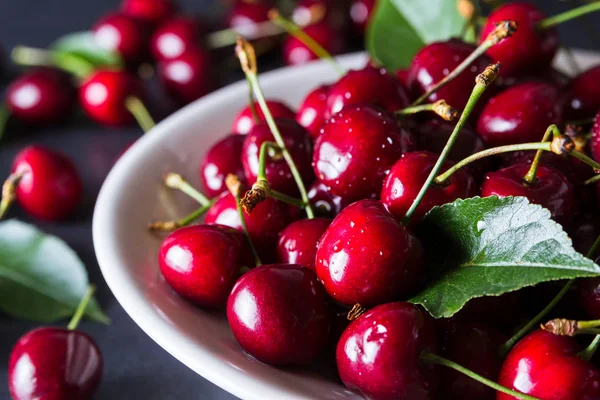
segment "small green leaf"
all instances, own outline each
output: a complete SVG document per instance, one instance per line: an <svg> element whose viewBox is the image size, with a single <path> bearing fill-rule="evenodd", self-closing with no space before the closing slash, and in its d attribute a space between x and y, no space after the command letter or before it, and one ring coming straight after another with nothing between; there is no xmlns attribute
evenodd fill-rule
<svg viewBox="0 0 600 400"><path fill-rule="evenodd" d="M486 296L496 296L542 282L600 275L600 267L573 249L571 240L559 224L550 219L550 212L538 205L530 204L526 198L520 197L499 198L494 196L483 198L477 197L453 202L433 209L426 215L417 232L425 247L428 259L429 285L409 301L423 306L436 318L453 316L471 299Z"/></svg>
<svg viewBox="0 0 600 400"><path fill-rule="evenodd" d="M68 34L58 39L51 44L50 48L55 63L59 66L79 76L86 74L85 67L92 69L102 68L121 69L124 65L121 57L118 53L106 49L97 43L92 32L87 31Z"/></svg>
<svg viewBox="0 0 600 400"><path fill-rule="evenodd" d="M40 322L54 322L72 315L88 287L88 277L83 263L65 242L55 237L44 234L32 226L16 220L11 220L0 223L0 310L15 317ZM86 315L93 320L108 324L109 319L93 298L86 309Z"/></svg>

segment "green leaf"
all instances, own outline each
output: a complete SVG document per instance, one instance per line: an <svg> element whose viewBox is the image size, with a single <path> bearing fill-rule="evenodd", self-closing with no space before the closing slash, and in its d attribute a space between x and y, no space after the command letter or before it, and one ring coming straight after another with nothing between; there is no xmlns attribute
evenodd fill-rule
<svg viewBox="0 0 600 400"><path fill-rule="evenodd" d="M409 301L423 306L436 318L453 316L471 299L486 296L496 296L542 282L600 275L600 267L573 249L571 240L559 224L550 219L550 212L538 205L530 204L526 198L520 197L499 198L494 196L483 198L477 197L458 201L432 209L423 220L417 233L424 245L428 259L429 285Z"/></svg>
<svg viewBox="0 0 600 400"><path fill-rule="evenodd" d="M60 67L69 71L79 76L85 76L94 69L101 68L122 69L124 64L122 58L118 53L106 49L97 43L94 37L93 32L87 31L68 34L58 39L49 46L55 63Z"/></svg>
<svg viewBox="0 0 600 400"><path fill-rule="evenodd" d="M11 220L0 223L0 310L17 318L47 323L70 317L74 312L88 287L88 277L83 263L65 242L55 237L44 234L32 226L16 220ZM107 324L110 320L93 298L86 309L86 315L93 320Z"/></svg>
<svg viewBox="0 0 600 400"><path fill-rule="evenodd" d="M465 20L458 12L455 0L379 0L368 28L366 38L366 46L372 58L391 71L408 67L414 55L426 44L459 36L465 25Z"/></svg>

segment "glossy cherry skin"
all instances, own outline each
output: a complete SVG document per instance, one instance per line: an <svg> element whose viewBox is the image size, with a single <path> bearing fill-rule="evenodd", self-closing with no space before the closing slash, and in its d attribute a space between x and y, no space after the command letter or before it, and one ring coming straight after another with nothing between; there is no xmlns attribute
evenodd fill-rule
<svg viewBox="0 0 600 400"><path fill-rule="evenodd" d="M203 30L198 20L190 17L181 15L182 16L176 16L167 20L159 26L152 36L150 44L151 52L154 59L158 61L162 61L179 57L191 48L200 46Z"/></svg>
<svg viewBox="0 0 600 400"><path fill-rule="evenodd" d="M319 180L330 188L331 192L342 197L347 201L351 201L367 198L376 198L381 189L382 183L390 168L403 152L410 151L415 147L413 135L398 124L393 114L372 105L349 105L331 118L322 126L321 133L315 143L313 158L313 169Z"/></svg>
<svg viewBox="0 0 600 400"><path fill-rule="evenodd" d="M401 158L392 166L381 190L381 201L388 206L391 213L398 219L403 218L413 202L437 161L439 155L423 151L404 153ZM475 181L468 171L462 168L455 173L442 185L432 184L418 206L411 219L412 226L418 223L429 210L436 206L452 202L459 198L466 198L474 196L477 190ZM444 171L451 167L453 163L445 162L442 169Z"/></svg>
<svg viewBox="0 0 600 400"><path fill-rule="evenodd" d="M591 137L589 141L589 146L591 155L596 161L600 161L600 112L594 117L593 125L591 131Z"/></svg>
<svg viewBox="0 0 600 400"><path fill-rule="evenodd" d="M496 62L501 62L500 76L506 76L523 75L530 74L534 75L540 71L549 67L559 47L559 37L557 31L554 27L538 31L536 25L547 16L535 5L525 2L510 2L496 9L489 15L480 37L480 41L484 41L488 34L495 29L495 24L507 20L515 20L518 25L517 31L510 37L491 47L486 53Z"/></svg>
<svg viewBox="0 0 600 400"><path fill-rule="evenodd" d="M312 186L308 190L308 198L316 214L322 217L335 217L344 208L350 203L346 201L343 198L332 193L329 187L319 181L315 181Z"/></svg>
<svg viewBox="0 0 600 400"><path fill-rule="evenodd" d="M212 198L226 191L225 179L228 174L234 174L240 177L244 177L243 167L241 161L241 157L242 149L245 138L242 136L233 134L226 137L211 147L208 151L204 158L200 168L200 178L203 184L204 192L207 196Z"/></svg>
<svg viewBox="0 0 600 400"><path fill-rule="evenodd" d="M531 333L520 341L509 353L505 360L500 373L498 383L504 386L541 399L572 400L584 399L589 400L600 398L600 373L589 363L576 356L576 353L581 350L573 337L559 336L540 330ZM498 392L496 399L501 400L514 400L514 397Z"/></svg>
<svg viewBox="0 0 600 400"><path fill-rule="evenodd" d="M296 121L301 125L305 127L312 137L316 139L319 136L321 128L325 121L325 114L327 106L327 102L330 86L326 85L322 85L312 91L308 94L299 108L296 115Z"/></svg>
<svg viewBox="0 0 600 400"><path fill-rule="evenodd" d="M92 28L94 35L95 42L104 49L118 53L127 64L135 64L139 62L147 56L148 46L150 36L150 32L147 25L140 20L122 13L114 13L100 19Z"/></svg>
<svg viewBox="0 0 600 400"><path fill-rule="evenodd" d="M53 69L40 68L26 72L10 84L5 95L5 103L11 114L23 122L33 124L42 124L60 122L66 118L71 112L76 99L76 92L68 75Z"/></svg>
<svg viewBox="0 0 600 400"><path fill-rule="evenodd" d="M353 0L350 6L350 16L354 26L357 32L364 34L366 30L367 25L369 21L375 6L376 0Z"/></svg>
<svg viewBox="0 0 600 400"><path fill-rule="evenodd" d="M247 134L256 124L251 110L249 106L245 106L235 117L231 128L232 132L239 134ZM281 101L273 100L267 100L266 103L274 119L275 118L295 119L295 112L287 105ZM265 118L261 108L256 101L254 104L257 116L260 122L265 122Z"/></svg>
<svg viewBox="0 0 600 400"><path fill-rule="evenodd" d="M102 378L103 368L103 360L101 352L93 338L81 331L50 327L34 329L21 337L11 352L8 369L9 390L14 400L87 400L92 398Z"/></svg>
<svg viewBox="0 0 600 400"><path fill-rule="evenodd" d="M340 303L351 305L358 303L366 307L377 305L402 298L417 290L424 273L424 253L420 242L403 225L396 221L383 204L376 200L361 200L345 208L334 220L321 238L317 251L315 267L318 277L331 297Z"/></svg>
<svg viewBox="0 0 600 400"><path fill-rule="evenodd" d="M126 14L144 21L153 25L155 25L168 18L174 13L176 7L173 0L123 0L121 4L121 11Z"/></svg>
<svg viewBox="0 0 600 400"><path fill-rule="evenodd" d="M437 367L423 363L420 358L424 352L435 352L437 346L433 320L416 306L405 302L396 302L377 306L355 320L347 327L338 342L336 356L339 373L343 382L348 388L361 392L365 397L375 400L433 400L439 378Z"/></svg>
<svg viewBox="0 0 600 400"><path fill-rule="evenodd" d="M585 71L571 80L565 91L564 98L563 112L566 120L579 120L593 117L597 113L600 108L600 66L596 66Z"/></svg>
<svg viewBox="0 0 600 400"><path fill-rule="evenodd" d="M86 79L79 89L79 100L82 108L91 119L99 123L110 126L119 126L127 124L133 121L133 116L125 106L125 101L127 97L132 96L143 97L143 91L140 81L133 75L123 71L103 70L99 70Z"/></svg>
<svg viewBox="0 0 600 400"><path fill-rule="evenodd" d="M312 143L307 131L293 120L285 119L276 119L276 124L304 182L308 186L315 180L311 165L312 149ZM255 126L246 136L242 150L242 164L249 183L256 182L259 166L259 156L261 144L268 141L276 142L267 124L263 123ZM275 157L268 157L266 164L266 173L267 179L272 189L291 195L298 195L298 188L287 163L283 157L280 155Z"/></svg>
<svg viewBox="0 0 600 400"><path fill-rule="evenodd" d="M16 189L16 198L19 205L29 214L39 219L55 221L64 219L74 212L80 202L82 194L82 183L75 166L69 158L62 154L41 146L29 146L16 155L13 163L11 173L24 174Z"/></svg>
<svg viewBox="0 0 600 400"><path fill-rule="evenodd" d="M491 98L482 111L477 123L477 131L489 147L529 142L540 142L548 126L552 124L560 125L562 120L559 93L555 87L541 82L524 82L511 87Z"/></svg>
<svg viewBox="0 0 600 400"><path fill-rule="evenodd" d="M243 275L235 285L228 300L227 309L227 317L234 335L244 350L253 357L268 364L279 366L296 365L305 365L311 363L324 347L330 331L331 317L326 295L314 272L300 265L288 264L272 264L256 268Z"/></svg>
<svg viewBox="0 0 600 400"><path fill-rule="evenodd" d="M307 26L302 30L332 55L342 52L344 47L344 43L342 39L334 28L326 22L324 21L319 23ZM287 65L299 65L318 59L320 58L300 40L293 36L287 36L284 42L282 50L284 60Z"/></svg>
<svg viewBox="0 0 600 400"><path fill-rule="evenodd" d="M254 263L246 239L242 233L230 227L218 225L194 225L181 228L170 234L161 244L158 259L161 272L167 282L180 296L197 305L210 308L219 308L225 306L231 289L240 275L241 267L253 267Z"/></svg>
<svg viewBox="0 0 600 400"><path fill-rule="evenodd" d="M187 104L205 95L211 91L214 85L211 55L207 51L199 47L193 47L177 57L162 61L158 66L158 74L165 90L176 103L183 105Z"/></svg>
<svg viewBox="0 0 600 400"><path fill-rule="evenodd" d="M413 95L417 97L425 93L451 72L475 50L475 46L468 44L456 39L443 42L435 42L424 47L415 55L409 69L408 86ZM433 102L443 99L449 104L460 110L464 108L470 96L477 75L483 71L492 61L485 55L478 58L464 71L448 84L429 97L428 101Z"/></svg>
<svg viewBox="0 0 600 400"><path fill-rule="evenodd" d="M329 94L327 110L325 116L329 118L344 108L344 106L352 104L375 104L392 112L409 106L409 99L405 89L399 81L394 77L387 73L385 69L368 66L363 69L348 71L340 80L331 86Z"/></svg>
<svg viewBox="0 0 600 400"><path fill-rule="evenodd" d="M553 219L560 223L567 223L571 216L575 201L573 186L563 174L553 168L541 165L538 168L535 182L530 185L524 183L523 179L530 168L530 164L522 163L491 172L486 175L481 191L481 197L496 196L500 197L515 196L527 197L532 203L541 205L550 211Z"/></svg>
<svg viewBox="0 0 600 400"><path fill-rule="evenodd" d="M277 248L277 262L295 264L301 265L313 270L315 269L315 258L319 241L326 230L332 221L326 218L315 218L313 219L304 219L293 222L280 232Z"/></svg>

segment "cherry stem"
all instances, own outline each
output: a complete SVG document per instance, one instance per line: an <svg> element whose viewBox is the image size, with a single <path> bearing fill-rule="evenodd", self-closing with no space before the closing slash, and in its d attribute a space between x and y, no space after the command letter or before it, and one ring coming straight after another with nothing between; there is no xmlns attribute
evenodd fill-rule
<svg viewBox="0 0 600 400"><path fill-rule="evenodd" d="M169 188L181 191L193 199L197 201L200 205L205 206L210 204L212 202L208 198L201 193L188 182L179 174L171 172L165 175L164 180L164 184Z"/></svg>
<svg viewBox="0 0 600 400"><path fill-rule="evenodd" d="M562 336L570 336L570 337L581 334L596 334L600 333L600 320L584 321L571 320L562 318L556 318L541 325L541 329L542 329L555 335Z"/></svg>
<svg viewBox="0 0 600 400"><path fill-rule="evenodd" d="M254 257L256 266L263 265L256 250L253 244L248 231L247 224L245 218L245 213L241 203L242 192L241 183L238 177L233 174L229 174L226 178L225 182L227 187L230 192L234 197L236 203L236 207L238 211L243 231L248 242Z"/></svg>
<svg viewBox="0 0 600 400"><path fill-rule="evenodd" d="M418 105L427 100L430 96L449 83L459 75L466 69L478 58L482 55L490 48L505 38L512 36L517 29L517 25L515 21L502 21L496 24L496 27L476 49L460 64L452 71L425 93L412 103L412 107Z"/></svg>
<svg viewBox="0 0 600 400"><path fill-rule="evenodd" d="M79 324L95 291L96 289L95 285L89 285L74 314L67 327L70 330L75 330Z"/></svg>
<svg viewBox="0 0 600 400"><path fill-rule="evenodd" d="M498 74L499 68L499 64L491 64L484 72L477 76L475 85L463 112L460 118L433 168L421 189L406 214L402 220L405 225L409 225L410 219L432 183L442 167L456 140L462 128L466 123L472 111L486 89L494 81Z"/></svg>
<svg viewBox="0 0 600 400"><path fill-rule="evenodd" d="M156 124L148 110L143 103L138 97L134 96L128 96L125 101L125 106L128 110L134 117L144 132L147 132L154 128Z"/></svg>
<svg viewBox="0 0 600 400"><path fill-rule="evenodd" d="M431 364L445 366L463 374L499 392L501 392L519 399L526 400L540 400L538 398L507 388L472 371L452 361L438 355L428 352L424 352L421 356L421 360L426 363Z"/></svg>
<svg viewBox="0 0 600 400"><path fill-rule="evenodd" d="M281 192L273 190L271 190L269 194L270 197L301 209L305 209L306 205L301 199L298 199Z"/></svg>
<svg viewBox="0 0 600 400"><path fill-rule="evenodd" d="M590 361L600 345L600 334L597 334L593 340L588 347L576 355L585 361L589 362Z"/></svg>
<svg viewBox="0 0 600 400"><path fill-rule="evenodd" d="M236 44L237 38L240 34L246 37L250 40L254 40L276 36L284 32L282 29L271 21L264 21L264 22L248 24L248 25L237 28L229 28L213 32L208 35L206 39L207 46L212 49L220 48Z"/></svg>
<svg viewBox="0 0 600 400"><path fill-rule="evenodd" d="M524 175L523 181L530 185L534 183L541 158L544 150L538 149L529 169L525 176ZM561 134L556 125L552 124L546 130L542 139L542 143L547 142L551 136L557 137Z"/></svg>
<svg viewBox="0 0 600 400"><path fill-rule="evenodd" d="M276 153L281 150L275 142L267 141L262 143L260 148L259 155L259 163L257 176L257 180L263 180L267 181L266 170L266 162L267 156L274 157Z"/></svg>
<svg viewBox="0 0 600 400"><path fill-rule="evenodd" d="M179 220L175 221L161 221L150 223L148 226L148 230L156 232L171 232L183 227L187 226L199 218L207 212L214 203L216 199L211 201L207 204L201 206L186 216Z"/></svg>
<svg viewBox="0 0 600 400"><path fill-rule="evenodd" d="M600 2L592 2L592 3L584 5L556 15L547 18L538 22L537 27L538 29L543 30L547 29L567 21L574 19L592 12L600 11Z"/></svg>
<svg viewBox="0 0 600 400"><path fill-rule="evenodd" d="M569 153L569 154L574 157L582 161L593 168L596 174L600 174L600 164L583 153L579 151L575 150L574 150Z"/></svg>
<svg viewBox="0 0 600 400"><path fill-rule="evenodd" d="M458 116L458 112L455 108L451 106L444 100L439 100L434 103L424 104L415 106L411 106L397 111L394 113L401 116L406 115L411 115L422 112L433 112L442 118L447 121L451 121L455 120Z"/></svg>
<svg viewBox="0 0 600 400"><path fill-rule="evenodd" d="M595 183L599 181L600 181L600 175L595 175L595 176L589 179L584 182L584 185L587 185Z"/></svg>
<svg viewBox="0 0 600 400"><path fill-rule="evenodd" d="M56 67L68 72L80 78L83 78L93 73L94 67L90 62L75 54L66 52L57 52L49 50L35 48L24 46L17 46L12 50L11 57L14 63L18 65L29 66Z"/></svg>
<svg viewBox="0 0 600 400"><path fill-rule="evenodd" d="M2 197L0 201L0 221L4 217L10 206L16 199L16 190L19 183L25 174L25 172L11 174L4 183L2 187Z"/></svg>
<svg viewBox="0 0 600 400"><path fill-rule="evenodd" d="M257 112L253 94L253 89L251 81L250 81L247 76L246 78L248 85L248 94L249 108L251 112L253 120L256 124L260 123L260 119Z"/></svg>
<svg viewBox="0 0 600 400"><path fill-rule="evenodd" d="M2 104L1 106L0 104L0 142L4 136L6 129L7 124L10 116L10 112L6 104Z"/></svg>
<svg viewBox="0 0 600 400"><path fill-rule="evenodd" d="M238 43L236 47L236 52L243 70L250 82L254 91L255 96L260 106L266 121L277 144L281 150L282 154L288 165L300 192L301 198L304 204L308 219L314 218L314 213L309 201L305 185L292 157L275 122L267 104L258 80L255 54L254 49L250 43L241 37L238 37Z"/></svg>

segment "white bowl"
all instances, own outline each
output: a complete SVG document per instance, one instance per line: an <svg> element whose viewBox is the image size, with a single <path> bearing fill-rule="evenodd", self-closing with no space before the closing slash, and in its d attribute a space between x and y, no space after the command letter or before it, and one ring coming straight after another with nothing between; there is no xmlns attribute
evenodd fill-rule
<svg viewBox="0 0 600 400"><path fill-rule="evenodd" d="M166 171L180 172L199 188L198 169L204 154L211 145L228 133L234 116L247 102L247 86L244 80L208 95L172 115L149 132L124 154L107 177L97 201L93 223L93 235L96 253L102 273L116 298L133 320L158 344L191 369L222 388L243 399L348 399L361 398L334 381L328 380L311 371L288 371L274 368L251 359L244 354L232 335L224 316L204 311L189 304L174 293L163 280L158 268L157 255L161 238L146 231L148 221L171 219L182 216L194 208L194 204L184 197L166 190L161 186L161 178ZM262 88L268 98L282 99L291 106L297 107L308 92L320 84L334 82L339 76L326 62L318 61L305 66L284 68L261 75ZM339 57L339 61L345 68L362 68L368 59L362 53ZM600 63L599 54L577 51L578 62L584 68ZM561 56L556 64L567 72L569 65Z"/></svg>

